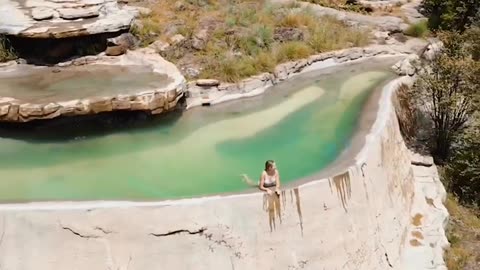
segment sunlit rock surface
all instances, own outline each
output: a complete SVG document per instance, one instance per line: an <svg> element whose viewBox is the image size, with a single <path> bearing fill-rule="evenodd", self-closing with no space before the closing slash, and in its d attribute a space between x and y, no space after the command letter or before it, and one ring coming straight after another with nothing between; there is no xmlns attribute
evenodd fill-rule
<svg viewBox="0 0 480 270"><path fill-rule="evenodd" d="M61 38L111 32L115 32L128 29L134 17L137 13L136 9L125 6L120 6L116 0L9 0L0 0L0 34L17 35L15 36L38 38Z"/></svg>
<svg viewBox="0 0 480 270"><path fill-rule="evenodd" d="M391 100L394 91L402 82L411 82L411 78L403 78L387 85L383 91L375 121L362 149L351 166L333 173L328 177L284 190L279 197L256 193L159 202L91 202L12 204L0 205L0 232L3 236L0 263L6 269L69 269L73 265L79 269L157 269L160 261L162 269L361 269L369 270L399 269L442 269L443 260L437 255L442 251L444 236L441 229L446 217L442 207L442 192L434 194L425 189L425 208L416 200L424 197L418 195L422 175L412 167L412 160L417 161L407 148L400 133L398 122ZM442 208L442 215L432 214L436 207ZM422 257L422 264L415 263L416 254ZM423 238L417 232L424 226Z"/></svg>
<svg viewBox="0 0 480 270"><path fill-rule="evenodd" d="M182 95L185 87L185 79L174 65L156 54L147 50L130 51L126 54L118 57L86 57L60 64L56 67L36 67L25 65L11 65L0 70L0 78L3 82L0 86L0 121L11 122L26 122L37 119L50 119L61 116L70 116L92 114L120 110L137 110L146 111L156 114L173 109Z"/></svg>

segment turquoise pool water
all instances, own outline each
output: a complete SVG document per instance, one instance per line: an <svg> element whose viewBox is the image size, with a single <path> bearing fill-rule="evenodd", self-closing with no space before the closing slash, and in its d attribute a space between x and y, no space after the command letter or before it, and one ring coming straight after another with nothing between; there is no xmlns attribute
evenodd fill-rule
<svg viewBox="0 0 480 270"><path fill-rule="evenodd" d="M272 88L265 96L210 108L194 109L186 112L179 118L169 119L146 129L133 129L102 136L88 137L75 140L52 142L37 142L0 138L0 201L77 200L153 200L179 198L241 191L249 188L241 179L240 175L245 173L257 181L266 159L275 159L283 182L289 182L312 174L332 163L347 145L354 131L362 109L370 93L394 77L386 68L352 65L341 69L333 69L329 74L309 75Z"/></svg>

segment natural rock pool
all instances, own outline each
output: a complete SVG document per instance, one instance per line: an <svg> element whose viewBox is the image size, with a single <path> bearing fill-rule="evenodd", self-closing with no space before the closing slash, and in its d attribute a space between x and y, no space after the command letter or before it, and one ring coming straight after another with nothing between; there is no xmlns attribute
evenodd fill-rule
<svg viewBox="0 0 480 270"><path fill-rule="evenodd" d="M116 132L111 134L65 141L49 142L0 138L0 201L79 200L152 200L198 196L246 190L248 186L240 180L244 172L257 181L266 159L276 159L283 184L310 175L332 163L347 146L357 127L356 123L372 90L376 89L395 76L387 70L390 63L377 62L373 63L362 63L327 69L321 72L304 74L274 87L263 96L216 106L189 110L179 117L172 116L148 128Z"/></svg>

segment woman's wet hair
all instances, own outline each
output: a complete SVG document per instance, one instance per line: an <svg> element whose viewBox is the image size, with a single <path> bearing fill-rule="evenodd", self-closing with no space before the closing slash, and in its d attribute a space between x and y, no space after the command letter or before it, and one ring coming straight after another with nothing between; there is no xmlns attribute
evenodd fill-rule
<svg viewBox="0 0 480 270"><path fill-rule="evenodd" d="M273 166L275 162L274 160L267 160L265 163L265 170L267 170L272 167L273 167Z"/></svg>

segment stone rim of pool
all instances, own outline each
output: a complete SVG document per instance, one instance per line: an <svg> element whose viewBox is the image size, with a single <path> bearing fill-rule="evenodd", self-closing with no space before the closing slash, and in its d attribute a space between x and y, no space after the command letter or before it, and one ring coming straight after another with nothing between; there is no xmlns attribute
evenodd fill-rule
<svg viewBox="0 0 480 270"><path fill-rule="evenodd" d="M366 135L370 132L378 114L379 102L379 97L385 87L389 83L385 83L375 89L369 97L367 102L362 109L361 116L358 122L358 126L354 132L350 140L349 146L343 150L339 156L327 167L312 175L301 179L295 180L282 186L289 188L295 186L299 186L309 182L317 181L325 176L332 175L341 171L351 165L354 161L355 157L365 145L366 141ZM114 206L121 202L131 205L151 205L156 203L176 201L195 201L199 199L203 199L223 197L227 197L230 195L242 196L258 192L258 189L246 189L242 191L219 193L215 195L195 196L188 196L187 198L175 199L136 200L131 201L129 200L86 200L72 201L73 205L67 206L69 201L58 200L48 201L32 201L22 202L18 204L48 204L67 203L66 207L82 207L91 204L99 206L103 205L108 206ZM392 57L377 57L369 60L390 61L394 63L398 56ZM230 106L228 103L209 108L197 108L191 111L220 108L222 106ZM330 69L320 69L308 73L323 74L325 71L326 75ZM345 65L353 64L352 62L339 64L334 66L340 68ZM3 203L7 205L12 203Z"/></svg>
<svg viewBox="0 0 480 270"><path fill-rule="evenodd" d="M186 81L176 66L153 52L146 50L129 51L125 54L117 57L100 56L91 58L87 57L52 67L41 67L21 64L4 67L0 69L0 79L14 80L18 78L25 80L24 76L31 74L41 75L42 72L52 73L50 78L61 76L62 72L73 73L77 70L94 74L91 69L97 68L106 72L110 69L121 69L125 72L130 73L150 74L160 79L161 83L157 82L153 85L142 85L133 90L124 91L115 89L98 94L90 89L90 95L56 96L52 98L40 100L31 100L21 96L15 96L7 85L4 90L0 85L0 122L29 122L35 120L46 120L59 117L77 116L116 111L147 111L154 115L169 111L175 108L178 102L184 95ZM50 84L63 81L57 79L50 79ZM67 79L71 80L72 75Z"/></svg>

